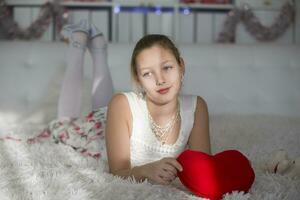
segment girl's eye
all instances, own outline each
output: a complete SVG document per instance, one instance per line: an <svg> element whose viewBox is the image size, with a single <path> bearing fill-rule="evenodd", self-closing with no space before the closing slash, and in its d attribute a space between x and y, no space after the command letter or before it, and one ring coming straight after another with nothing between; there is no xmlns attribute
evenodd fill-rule
<svg viewBox="0 0 300 200"><path fill-rule="evenodd" d="M173 68L172 66L164 66L163 69L167 71L168 70L169 70Z"/></svg>
<svg viewBox="0 0 300 200"><path fill-rule="evenodd" d="M150 76L152 74L149 72L144 73L142 76L145 77Z"/></svg>

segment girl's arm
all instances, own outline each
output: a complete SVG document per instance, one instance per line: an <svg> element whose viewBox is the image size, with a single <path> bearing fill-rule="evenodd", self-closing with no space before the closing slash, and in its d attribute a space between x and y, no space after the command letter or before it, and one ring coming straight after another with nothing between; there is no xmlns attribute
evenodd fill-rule
<svg viewBox="0 0 300 200"><path fill-rule="evenodd" d="M210 140L209 131L209 119L208 110L206 102L202 98L198 96L197 99L197 104L194 119L194 123L188 142L189 149L194 150L201 151L210 154L211 152Z"/></svg>
<svg viewBox="0 0 300 200"><path fill-rule="evenodd" d="M109 169L112 174L124 177L133 176L138 180L145 178L142 172L139 167L131 169L130 156L130 142L129 121L130 117L132 117L128 102L126 98L123 94L118 94L114 96L109 104L107 114L106 135L105 140L106 138L106 146L108 159Z"/></svg>

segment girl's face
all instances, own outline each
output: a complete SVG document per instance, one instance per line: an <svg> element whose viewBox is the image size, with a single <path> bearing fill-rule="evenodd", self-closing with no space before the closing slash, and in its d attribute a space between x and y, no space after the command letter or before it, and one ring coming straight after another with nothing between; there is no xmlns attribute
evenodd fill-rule
<svg viewBox="0 0 300 200"><path fill-rule="evenodd" d="M138 77L139 83L146 93L147 98L159 104L165 104L176 98L180 90L181 84L181 79L183 72L183 65L178 64L173 54L168 50L158 45L154 45L153 47L145 49L141 52L140 52L136 58Z"/></svg>

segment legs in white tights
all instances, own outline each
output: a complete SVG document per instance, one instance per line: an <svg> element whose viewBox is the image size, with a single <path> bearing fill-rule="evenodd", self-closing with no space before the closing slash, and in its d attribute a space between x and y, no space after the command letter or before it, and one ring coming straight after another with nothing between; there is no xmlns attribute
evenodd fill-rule
<svg viewBox="0 0 300 200"><path fill-rule="evenodd" d="M58 103L58 118L61 119L75 118L79 117L81 111L82 95L83 73L83 65L87 42L87 34L83 32L72 32L73 41L70 41L66 57L67 64L67 68L65 74L64 80L63 81Z"/></svg>
<svg viewBox="0 0 300 200"><path fill-rule="evenodd" d="M67 68L65 74L58 103L58 119L69 120L77 118L80 116L81 111L83 83L83 65L85 52L87 45L92 56L93 64L93 76L92 99L92 109L94 110L100 107L107 106L113 94L113 88L111 76L107 64L107 55L106 42L102 34L96 34L91 38L87 31L71 31L69 48L67 54Z"/></svg>
<svg viewBox="0 0 300 200"><path fill-rule="evenodd" d="M92 97L92 109L94 110L100 107L102 107L107 106L109 102L113 95L113 88L112 79L109 70L107 62L107 45L105 40L103 36L99 35L95 37L90 39L88 44L88 48L93 60L93 74Z"/></svg>

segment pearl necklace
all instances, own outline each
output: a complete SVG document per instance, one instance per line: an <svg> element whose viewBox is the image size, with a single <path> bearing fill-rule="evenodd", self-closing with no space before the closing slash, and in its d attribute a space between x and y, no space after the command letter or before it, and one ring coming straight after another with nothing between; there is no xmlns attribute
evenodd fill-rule
<svg viewBox="0 0 300 200"><path fill-rule="evenodd" d="M177 121L180 120L180 113L179 104L178 104L176 113L174 114L170 120L165 126L161 126L156 123L153 119L149 111L148 112L148 116L150 124L151 129L154 134L158 140L160 140L164 145L168 137L170 132L174 127Z"/></svg>

